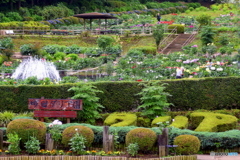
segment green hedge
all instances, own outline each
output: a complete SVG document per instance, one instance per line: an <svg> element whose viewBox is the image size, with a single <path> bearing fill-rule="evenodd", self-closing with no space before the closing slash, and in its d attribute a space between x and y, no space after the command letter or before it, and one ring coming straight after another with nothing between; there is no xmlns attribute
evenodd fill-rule
<svg viewBox="0 0 240 160"><path fill-rule="evenodd" d="M184 135L185 134L197 136L201 142L201 150L213 151L218 149L232 149L239 148L240 146L240 135L239 137L240 131L238 130L232 130L224 132L201 132L193 131L186 129L184 129L172 128L169 136L170 144L173 144L174 138L180 135Z"/></svg>
<svg viewBox="0 0 240 160"><path fill-rule="evenodd" d="M173 95L168 97L168 101L174 105L170 107L172 111L177 110L191 110L204 109L211 110L240 108L240 77L227 77L225 78L207 78L197 79L165 80L161 82L168 84L165 91ZM76 84L66 84L62 85L50 85L38 86L28 85L14 86L0 86L0 93L1 97L0 102L0 111L11 110L15 112L20 112L29 111L27 106L28 104L28 98L42 98L40 97L50 98L65 99L73 96L73 92L68 92L67 90ZM104 113L108 112L109 113L113 112L128 111L136 109L140 103L140 96L135 94L140 92L142 88L137 84L145 82L127 82L122 81L118 82L96 82L92 84L104 92L96 94L100 99L100 103L105 106Z"/></svg>

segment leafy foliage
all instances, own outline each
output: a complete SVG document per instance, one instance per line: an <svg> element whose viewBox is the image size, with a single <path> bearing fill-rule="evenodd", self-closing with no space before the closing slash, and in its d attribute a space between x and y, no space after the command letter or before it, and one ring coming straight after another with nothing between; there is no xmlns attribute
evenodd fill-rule
<svg viewBox="0 0 240 160"><path fill-rule="evenodd" d="M53 126L49 128L49 133L51 134L51 138L56 142L57 142L61 141L62 137L62 131L60 126L58 125L53 125Z"/></svg>
<svg viewBox="0 0 240 160"><path fill-rule="evenodd" d="M82 135L85 139L85 141L84 145L88 147L91 146L92 143L94 139L94 133L92 129L87 126L80 125L78 124L73 124L75 125L71 125L64 129L62 135L62 143L66 146L68 145L71 138L74 137L75 133L77 133L77 132Z"/></svg>
<svg viewBox="0 0 240 160"><path fill-rule="evenodd" d="M201 40L203 45L206 46L208 44L209 44L213 43L214 37L216 33L215 32L211 26L205 26L201 28L200 35Z"/></svg>
<svg viewBox="0 0 240 160"><path fill-rule="evenodd" d="M211 23L211 15L207 14L202 14L196 17L196 21L199 21L197 22L201 25L199 26L204 26L212 24Z"/></svg>
<svg viewBox="0 0 240 160"><path fill-rule="evenodd" d="M70 143L69 144L72 151L78 153L76 154L81 154L83 153L85 148L86 148L85 144L86 140L85 137L77 132L78 133L74 133L76 134L70 139Z"/></svg>
<svg viewBox="0 0 240 160"><path fill-rule="evenodd" d="M78 117L82 120L89 123L94 123L96 119L100 117L99 113L103 107L99 102L98 104L99 99L96 95L96 93L104 93L101 91L96 89L96 87L89 83L87 83L79 82L76 87L73 87L68 90L68 91L72 91L74 92L74 96L70 98L75 99L82 99L83 103L83 110L78 112Z"/></svg>
<svg viewBox="0 0 240 160"><path fill-rule="evenodd" d="M113 37L109 36L100 36L97 40L97 42L98 46L104 50L105 51L107 47L111 46L115 41L115 39Z"/></svg>
<svg viewBox="0 0 240 160"><path fill-rule="evenodd" d="M20 142L21 138L17 135L19 134L13 133L9 133L8 135L7 133L8 141L9 143L10 141L10 146L9 144L8 149L9 153L15 154L19 154L21 150L20 147Z"/></svg>
<svg viewBox="0 0 240 160"><path fill-rule="evenodd" d="M40 149L40 143L38 139L36 137L32 136L30 138L25 144L26 151L30 154L34 154L38 153L38 152Z"/></svg>
<svg viewBox="0 0 240 160"><path fill-rule="evenodd" d="M159 24L161 25L156 25L156 26L153 30L153 36L156 42L157 47L161 41L164 37L164 29L163 25Z"/></svg>
<svg viewBox="0 0 240 160"><path fill-rule="evenodd" d="M136 156L138 153L139 147L137 143L131 143L127 146L127 150L128 154L130 154L132 156Z"/></svg>
<svg viewBox="0 0 240 160"><path fill-rule="evenodd" d="M143 104L138 107L142 112L142 115L146 116L151 119L156 118L154 117L159 116L164 115L164 114L171 103L167 103L167 96L170 96L170 94L164 91L165 87L163 87L167 84L158 84L158 82L150 82L147 84L142 83L139 85L143 85L144 87L140 93L137 93L142 96L140 99Z"/></svg>

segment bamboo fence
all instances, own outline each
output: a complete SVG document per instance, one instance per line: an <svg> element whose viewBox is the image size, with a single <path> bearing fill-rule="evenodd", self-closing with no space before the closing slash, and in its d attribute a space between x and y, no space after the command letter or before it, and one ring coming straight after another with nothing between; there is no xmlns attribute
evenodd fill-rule
<svg viewBox="0 0 240 160"><path fill-rule="evenodd" d="M125 157L111 156L113 157L105 156L88 156L90 155L84 156L70 156L66 155L58 156L15 156L5 155L7 156L2 156L1 155L0 160L145 160L143 159L152 160L197 160L197 156L196 155L184 156L178 156L159 158L131 158Z"/></svg>

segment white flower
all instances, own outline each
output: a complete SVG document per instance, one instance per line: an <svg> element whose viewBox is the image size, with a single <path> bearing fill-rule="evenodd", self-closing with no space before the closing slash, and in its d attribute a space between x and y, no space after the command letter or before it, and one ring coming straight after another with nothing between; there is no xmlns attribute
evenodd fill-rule
<svg viewBox="0 0 240 160"><path fill-rule="evenodd" d="M235 61L231 63L236 64L239 62Z"/></svg>
<svg viewBox="0 0 240 160"><path fill-rule="evenodd" d="M51 123L50 122L49 127L53 127L53 124Z"/></svg>
<svg viewBox="0 0 240 160"><path fill-rule="evenodd" d="M176 121L174 120L176 119L172 119L172 122Z"/></svg>
<svg viewBox="0 0 240 160"><path fill-rule="evenodd" d="M219 71L223 71L223 68L218 68L215 70Z"/></svg>
<svg viewBox="0 0 240 160"><path fill-rule="evenodd" d="M51 123L54 125L62 125L62 122L58 120L55 120Z"/></svg>
<svg viewBox="0 0 240 160"><path fill-rule="evenodd" d="M75 130L76 131L78 131L77 127Z"/></svg>
<svg viewBox="0 0 240 160"><path fill-rule="evenodd" d="M214 67L209 68L212 70L213 70L217 69Z"/></svg>
<svg viewBox="0 0 240 160"><path fill-rule="evenodd" d="M206 68L206 71L210 73L211 71L208 69L210 68Z"/></svg>

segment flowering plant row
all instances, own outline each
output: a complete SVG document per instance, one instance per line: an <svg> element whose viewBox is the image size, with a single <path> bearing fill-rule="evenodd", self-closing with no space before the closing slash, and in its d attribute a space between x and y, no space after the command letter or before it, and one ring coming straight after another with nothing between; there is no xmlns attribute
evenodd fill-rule
<svg viewBox="0 0 240 160"><path fill-rule="evenodd" d="M107 152L100 150L102 151L92 150L89 150L82 152L82 155L91 155L106 156L117 156L123 154L123 152L117 151L111 151ZM71 151L57 150L55 149L50 151L48 150L47 150L42 149L38 151L39 154L44 155L75 155L75 153L74 152L70 150Z"/></svg>

